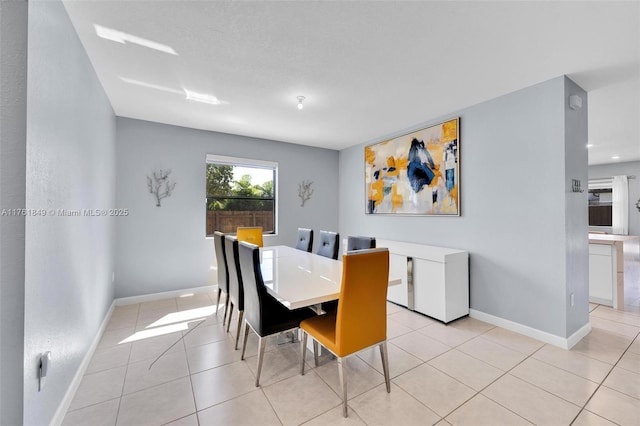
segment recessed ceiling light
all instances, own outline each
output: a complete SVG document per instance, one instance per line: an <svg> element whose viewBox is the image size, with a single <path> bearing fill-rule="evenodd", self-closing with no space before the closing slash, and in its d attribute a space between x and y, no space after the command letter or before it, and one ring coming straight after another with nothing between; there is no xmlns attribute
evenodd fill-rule
<svg viewBox="0 0 640 426"><path fill-rule="evenodd" d="M620 156L619 155L615 155L611 157L611 159L616 160L620 159Z"/></svg>
<svg viewBox="0 0 640 426"><path fill-rule="evenodd" d="M301 110L304 108L303 101L305 100L305 96L297 96L298 103L297 106L298 109Z"/></svg>
<svg viewBox="0 0 640 426"><path fill-rule="evenodd" d="M130 43L166 53L174 55L178 55L176 51L169 46L120 31L94 24L94 27L97 35L101 38L123 44Z"/></svg>
<svg viewBox="0 0 640 426"><path fill-rule="evenodd" d="M186 99L194 101L213 105L228 104L228 102L219 99L215 96L210 94L206 94L195 92L185 89L184 90L186 95Z"/></svg>
<svg viewBox="0 0 640 426"><path fill-rule="evenodd" d="M590 143L585 146L588 148L592 148L594 145Z"/></svg>

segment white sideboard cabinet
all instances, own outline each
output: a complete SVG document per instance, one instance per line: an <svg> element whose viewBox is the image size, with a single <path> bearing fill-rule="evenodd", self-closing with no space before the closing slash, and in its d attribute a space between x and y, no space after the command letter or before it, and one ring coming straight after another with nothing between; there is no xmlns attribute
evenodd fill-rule
<svg viewBox="0 0 640 426"><path fill-rule="evenodd" d="M402 277L402 284L389 287L388 292L388 300L441 321L447 323L469 314L469 281L468 252L461 250L388 240L377 240L377 247L388 247L390 254L390 276Z"/></svg>

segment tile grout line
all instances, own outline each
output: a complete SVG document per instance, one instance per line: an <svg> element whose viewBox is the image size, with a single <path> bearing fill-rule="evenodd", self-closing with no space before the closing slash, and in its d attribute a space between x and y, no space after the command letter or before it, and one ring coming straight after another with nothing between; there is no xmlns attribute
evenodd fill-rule
<svg viewBox="0 0 640 426"><path fill-rule="evenodd" d="M487 333L498 327L494 326L455 346L450 347L448 350L427 361L423 361L421 364L406 371L401 375L403 375L425 364L475 392L474 394L444 416L441 416L436 412L421 401L416 398L413 394L406 390L400 385L394 382L394 384L404 391L420 404L436 414L440 419L439 421L449 422L445 418L450 415L476 396L481 394L482 391L503 377L523 362L540 349L540 348L527 356L521 361L515 365L510 369L505 371L498 377L479 391L473 388L445 372L433 365L429 364L429 361L450 352L455 349L459 352L498 370L502 370L476 357L457 349L458 347ZM508 408L486 396L482 395L508 411L530 423L527 419L516 413ZM525 355L526 354L496 343L503 348ZM412 354L399 347L397 348L412 355ZM444 344L445 343L434 338L434 340Z"/></svg>
<svg viewBox="0 0 640 426"><path fill-rule="evenodd" d="M446 417L450 415L479 394L482 394L483 391L506 375L512 372L512 371L530 358L566 372L577 377L587 380L593 383L597 383L598 385L595 391L594 391L583 405L575 417L572 421L572 425L584 410L601 387L617 366L626 353L628 353L635 340L640 336L640 331L635 337L631 339L631 343L627 345L625 349L600 383L592 381L577 374L534 357L534 355L547 346L546 343L528 355L527 354L511 348L491 339L484 338L492 343L504 348L504 349L513 351L525 355L525 358L509 369L503 372L501 375L478 391L476 391L474 395L467 399L446 415L441 417L439 414L434 412L440 419L446 421ZM394 346L403 352L421 361L421 363L398 375L396 378L413 370L425 364L426 364L454 380L472 389L467 385L455 378L440 370L436 367L428 363L430 360L447 353L454 349L483 363L495 368L500 369L486 362L481 359L460 350L459 347L479 337L481 337L487 334L492 330L499 328L500 327L492 327L455 346L451 347L446 351L424 362L421 358L414 355L410 352L394 344ZM124 395L124 389L127 376L131 362L132 346L130 346L129 351L121 393L119 397L118 408L116 412L116 423L119 416L121 407L122 399ZM196 418L199 425L199 419L197 415L198 410L195 404L195 393L193 387L192 375L197 373L191 373L191 371L188 358L187 359L187 366L188 366L190 382L192 391L192 397L194 398L194 402ZM524 382L553 396L574 405L577 405L557 395L523 379L517 378ZM419 330L424 329L435 324L430 324L414 329L394 320L394 321L411 330L407 332L394 337L394 339ZM420 404L431 411L434 411L416 398L416 397L394 381L395 377L390 380L396 385ZM271 401L267 397L263 387L260 386L263 395L267 400L271 408L280 422L282 423L280 417L271 404ZM494 402L508 411L529 422L529 420L510 410L510 409L495 401L485 395L482 396ZM312 418L304 421L306 423L336 408L335 406ZM629 324L623 323L605 318L595 317L598 318L609 321L629 326L634 326ZM579 356L597 361L604 362L578 352ZM378 372L373 366L358 356L358 358L375 371ZM136 321L136 328L137 328L140 315L140 304L138 304L138 313ZM316 372L317 376L333 391L333 388ZM245 395L246 394L239 395L226 401L221 402L212 406L218 405L222 403L227 402ZM212 368L213 369L232 364L231 362ZM603 332L610 334L617 334L603 329ZM278 383L287 379L286 378L270 384L271 385ZM183 347L186 354L186 345L183 340ZM367 392L363 392L363 393L352 397L352 399L357 397ZM180 418L185 418L195 413L192 413ZM352 408L351 409L357 415L357 411ZM174 302L177 304L177 299L174 298ZM592 311L589 312L591 313L596 310L599 306ZM228 333L224 333L226 338ZM358 415L359 418L364 422L360 416ZM472 330L463 330L467 332ZM223 327L223 331L227 328ZM434 339L435 341L439 341L438 339ZM605 418L599 415L595 414L600 417ZM386 316L390 319L389 315ZM212 369L202 370L205 371ZM252 374L254 373L249 369ZM427 334L426 337L430 337ZM393 343L390 340L389 343ZM623 391L622 393L626 395ZM337 406L341 405L341 403ZM96 403L95 405L100 403Z"/></svg>
<svg viewBox="0 0 640 426"><path fill-rule="evenodd" d="M576 421L580 414L584 411L586 407L595 395L600 389L604 384L604 383L614 370L620 361L629 350L630 348L640 335L639 331L635 338L633 338L627 347L623 352L604 378L601 383L599 383L596 389L590 396L570 424L571 426ZM609 419L605 419L612 422L614 422ZM626 395L625 393L621 392L622 394Z"/></svg>
<svg viewBox="0 0 640 426"><path fill-rule="evenodd" d="M542 362L552 367L557 368L568 373L580 378L591 381L576 374L540 360L533 358L533 355L541 350L549 344L545 344L539 348L524 359L506 372L505 375L509 373L530 358L534 360ZM552 396L577 407L580 406L560 396L553 393L552 392L526 380L514 375L510 375L513 377L523 382ZM482 395L493 401L497 404L501 406L510 411L509 408L505 407L497 401L496 401L485 395ZM529 422L533 424L533 422L521 416L517 413L515 413ZM486 387L482 390L486 389ZM580 412L579 410L578 416Z"/></svg>
<svg viewBox="0 0 640 426"><path fill-rule="evenodd" d="M192 397L194 405L194 413L196 417L196 421L199 426L200 422L198 414L198 409L195 397L195 390L193 384L191 371L189 361L189 359L187 355L186 346L184 339L180 340L182 341L183 348L185 352L185 357L187 365L187 368L190 385L192 392ZM187 417L192 414L187 415L182 418Z"/></svg>
<svg viewBox="0 0 640 426"><path fill-rule="evenodd" d="M284 424L282 420L278 414L277 410L273 406L271 401L266 394L263 387L261 385L259 388L261 392L268 404L271 409L282 426Z"/></svg>
<svg viewBox="0 0 640 426"><path fill-rule="evenodd" d="M494 380L478 391L473 396L446 415L443 419L450 415L464 405L465 403L479 395L484 397L498 405L508 411L528 422L533 424L533 422L527 419L521 415L506 407L497 401L492 399L486 395L482 394L483 391L506 375L511 371L531 357L543 347L545 346L545 344L532 353L526 356L523 360L519 362L509 369L505 371L498 377ZM477 358L465 353L465 355L469 356L488 365L493 367L493 366ZM497 327L494 327L478 335L477 337L481 336ZM476 390L467 385L463 383L466 386L470 388L475 391ZM507 349L513 350L514 349L504 347ZM442 371L436 368L438 367L433 366L435 368L439 371ZM522 353L514 350L516 352L526 355ZM441 373L449 375L444 372ZM494 367L499 370L501 369ZM456 379L452 377L455 381ZM459 351L463 353L465 352Z"/></svg>
<svg viewBox="0 0 640 426"><path fill-rule="evenodd" d="M117 425L121 407L122 403L122 399L124 395L124 390L130 363L131 361L131 354L133 350L133 344L131 344L129 348L129 355L127 361L121 392L118 403L118 408L116 414L116 425ZM137 326L139 319L140 308L140 304L137 304L138 315L136 320L136 324L134 328L134 334Z"/></svg>

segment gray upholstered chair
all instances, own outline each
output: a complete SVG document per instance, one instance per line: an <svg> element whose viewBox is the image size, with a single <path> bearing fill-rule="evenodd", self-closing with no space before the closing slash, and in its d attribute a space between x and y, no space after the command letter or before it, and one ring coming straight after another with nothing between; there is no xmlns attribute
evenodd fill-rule
<svg viewBox="0 0 640 426"><path fill-rule="evenodd" d="M338 259L339 245L339 234L335 232L325 231L320 230L319 235L319 241L318 248L316 254L326 257L334 259Z"/></svg>
<svg viewBox="0 0 640 426"><path fill-rule="evenodd" d="M308 252L312 252L313 240L313 230L306 228L298 228L296 249L302 250Z"/></svg>
<svg viewBox="0 0 640 426"><path fill-rule="evenodd" d="M215 230L214 235L214 245L217 264L218 292L216 306L216 314L217 316L221 293L225 292L225 308L223 318L223 326L226 320L227 309L229 302L229 274L227 265L227 261L225 253L225 234Z"/></svg>
<svg viewBox="0 0 640 426"><path fill-rule="evenodd" d="M363 250L366 249L376 248L376 241L375 237L353 236L349 236L347 244L347 251Z"/></svg>

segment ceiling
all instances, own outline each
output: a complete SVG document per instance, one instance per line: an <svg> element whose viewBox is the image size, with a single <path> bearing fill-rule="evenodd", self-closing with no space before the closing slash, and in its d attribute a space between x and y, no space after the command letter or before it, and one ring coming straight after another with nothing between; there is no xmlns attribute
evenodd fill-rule
<svg viewBox="0 0 640 426"><path fill-rule="evenodd" d="M63 2L117 115L188 127L336 149L379 140L426 121L446 116L451 112L565 74L589 92L589 164L640 160L640 5L638 1L500 2L471 1L378 2L172 1L73 1ZM124 44L98 37L95 25L128 34ZM224 102L214 105L186 99L185 90L211 95ZM146 40L171 47L177 55L143 46ZM296 109L298 95L306 96L303 110Z"/></svg>

